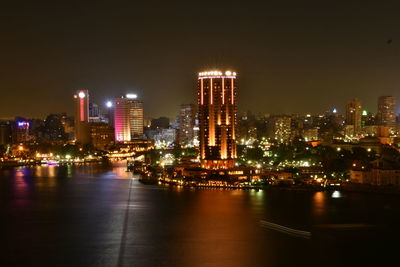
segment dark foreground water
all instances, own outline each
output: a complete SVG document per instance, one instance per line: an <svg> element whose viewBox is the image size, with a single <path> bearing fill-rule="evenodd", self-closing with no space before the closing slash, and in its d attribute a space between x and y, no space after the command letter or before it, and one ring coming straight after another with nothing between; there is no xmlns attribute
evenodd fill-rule
<svg viewBox="0 0 400 267"><path fill-rule="evenodd" d="M305 192L276 190L268 191L256 191L197 189L143 185L131 174L126 172L123 166L88 165L84 166L42 166L0 170L0 266L370 266L398 264L399 245L397 229L400 224L400 197L354 193L332 192ZM372 230L355 237L350 233L323 232L315 231L315 225L326 224L345 224L362 223L377 226ZM283 225L292 228L311 232L312 239L304 239L262 227L261 220Z"/></svg>

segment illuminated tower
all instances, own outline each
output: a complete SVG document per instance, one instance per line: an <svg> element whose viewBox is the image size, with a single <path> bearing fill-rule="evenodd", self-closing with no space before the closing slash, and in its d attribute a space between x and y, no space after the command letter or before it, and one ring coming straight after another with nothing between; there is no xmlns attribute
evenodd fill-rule
<svg viewBox="0 0 400 267"><path fill-rule="evenodd" d="M200 131L199 135L200 145L200 155L202 167L210 169L224 169L234 167L235 160L237 156L236 149L236 72L226 71L224 75L221 71L208 71L199 73L198 80L198 109Z"/></svg>
<svg viewBox="0 0 400 267"><path fill-rule="evenodd" d="M346 125L352 125L354 128L354 135L360 134L361 128L361 118L362 112L360 99L354 98L349 101L346 106Z"/></svg>
<svg viewBox="0 0 400 267"><path fill-rule="evenodd" d="M390 127L395 126L396 122L396 98L393 96L380 96L378 100L378 111L377 116L378 124L384 126L388 126Z"/></svg>
<svg viewBox="0 0 400 267"><path fill-rule="evenodd" d="M74 96L75 102L75 125L76 141L81 144L89 144L90 142L89 121L89 95L88 90L78 90Z"/></svg>
<svg viewBox="0 0 400 267"><path fill-rule="evenodd" d="M129 110L127 100L126 98L117 98L119 99L115 99L114 106L114 121L115 137L115 141L118 142L130 141L131 139L129 120Z"/></svg>
<svg viewBox="0 0 400 267"><path fill-rule="evenodd" d="M127 94L126 97L122 97L115 100L114 107L114 117L115 139L117 142L121 142L130 141L135 138L142 138L144 129L143 108L143 102L136 100L137 96L133 94Z"/></svg>

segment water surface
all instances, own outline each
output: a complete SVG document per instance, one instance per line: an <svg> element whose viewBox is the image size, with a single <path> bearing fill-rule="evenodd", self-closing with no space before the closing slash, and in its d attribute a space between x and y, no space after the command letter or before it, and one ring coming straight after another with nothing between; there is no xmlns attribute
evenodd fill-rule
<svg viewBox="0 0 400 267"><path fill-rule="evenodd" d="M400 197L394 196L339 192L311 192L272 190L267 191L212 189L196 189L147 185L140 184L137 177L126 171L124 163L110 165L50 166L25 167L0 170L0 226L2 230L0 266L355 266L367 263L389 261L395 257L390 253L392 246L385 241L379 246L386 246L385 252L376 249L376 240L340 242L334 239L323 239L317 242L291 236L262 227L259 220L263 220L296 229L312 232L315 225L361 223L375 225L394 232L400 221Z"/></svg>

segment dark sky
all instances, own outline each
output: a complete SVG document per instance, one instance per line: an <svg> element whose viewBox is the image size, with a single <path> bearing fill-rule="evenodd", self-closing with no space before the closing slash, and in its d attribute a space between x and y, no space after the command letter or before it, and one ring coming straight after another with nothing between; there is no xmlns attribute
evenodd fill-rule
<svg viewBox="0 0 400 267"><path fill-rule="evenodd" d="M106 99L130 92L137 93L145 102L146 116L175 116L181 103L196 102L196 72L215 67L236 70L239 76L238 80L239 110L250 110L266 113L296 113L321 112L337 106L340 112L349 98L360 97L365 108L375 111L378 95L390 94L400 98L400 5L393 1L216 1L132 1L123 2L115 1L65 1L64 5L56 1L33 1L2 5L0 12L0 67L0 118L16 116L42 117L49 113L66 111L72 113L72 94L76 88L89 88L93 101L103 105Z"/></svg>

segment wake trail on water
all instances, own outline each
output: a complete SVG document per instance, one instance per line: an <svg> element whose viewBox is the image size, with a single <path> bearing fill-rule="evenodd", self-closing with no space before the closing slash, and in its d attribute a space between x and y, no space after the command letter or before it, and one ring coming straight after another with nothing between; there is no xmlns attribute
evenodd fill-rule
<svg viewBox="0 0 400 267"><path fill-rule="evenodd" d="M287 227L273 223L264 220L260 220L260 226L265 228L283 233L289 235L296 237L307 239L311 239L311 232L299 230Z"/></svg>

